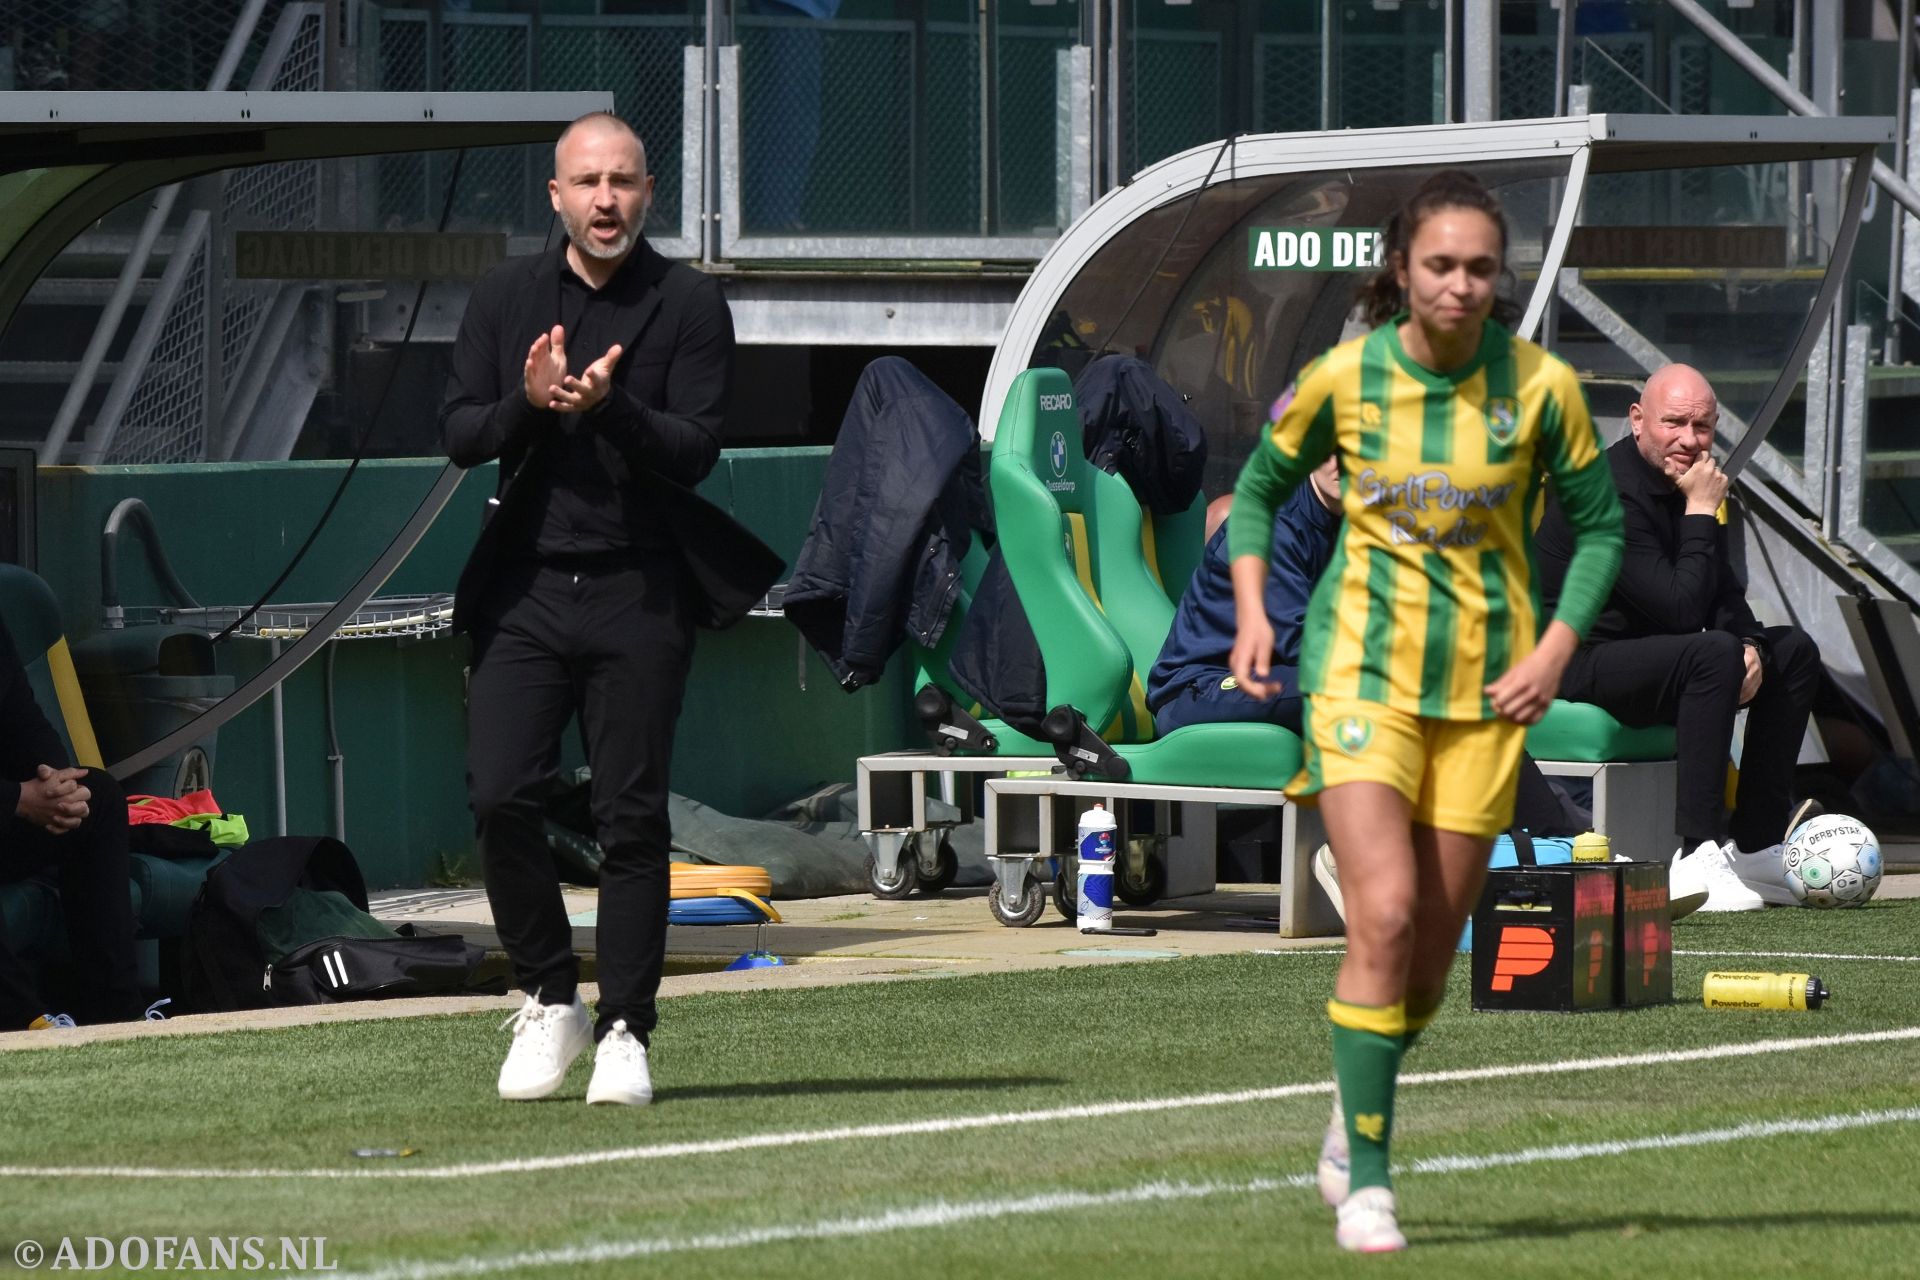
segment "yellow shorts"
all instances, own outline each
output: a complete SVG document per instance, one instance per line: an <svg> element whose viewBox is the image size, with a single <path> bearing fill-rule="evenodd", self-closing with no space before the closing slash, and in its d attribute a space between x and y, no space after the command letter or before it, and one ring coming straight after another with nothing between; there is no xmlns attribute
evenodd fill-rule
<svg viewBox="0 0 1920 1280"><path fill-rule="evenodd" d="M1290 798L1303 799L1345 782L1366 781L1391 785L1410 801L1413 821L1433 828L1486 837L1497 836L1511 826L1526 728L1506 720L1454 721L1426 718L1367 701L1311 695L1304 700L1304 767L1287 789Z"/></svg>

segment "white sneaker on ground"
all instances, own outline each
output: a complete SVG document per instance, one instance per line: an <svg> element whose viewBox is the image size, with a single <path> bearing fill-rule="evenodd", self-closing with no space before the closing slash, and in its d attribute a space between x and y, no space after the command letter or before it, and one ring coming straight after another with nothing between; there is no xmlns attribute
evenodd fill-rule
<svg viewBox="0 0 1920 1280"><path fill-rule="evenodd" d="M1691 854L1684 848L1676 851L1670 863L1669 880L1670 921L1678 920L1704 907L1710 898L1711 883L1707 875L1707 859L1720 855L1720 847L1713 842L1702 842Z"/></svg>
<svg viewBox="0 0 1920 1280"><path fill-rule="evenodd" d="M591 1043L591 1027L584 1004L577 993L570 1005L542 1005L537 995L529 995L520 1010L500 1025L514 1027L514 1041L499 1074L498 1093L503 1100L536 1100L549 1096L561 1085L571 1064Z"/></svg>
<svg viewBox="0 0 1920 1280"><path fill-rule="evenodd" d="M1339 886L1337 868L1329 845L1323 843L1316 851L1312 863L1315 878L1327 895L1340 919L1344 922L1345 917L1343 896Z"/></svg>
<svg viewBox="0 0 1920 1280"><path fill-rule="evenodd" d="M1731 868L1742 882L1768 905L1794 906L1796 901L1786 883L1783 844L1774 844L1752 853L1743 852L1730 840L1725 847Z"/></svg>
<svg viewBox="0 0 1920 1280"><path fill-rule="evenodd" d="M1350 1154L1344 1124L1344 1115L1337 1087L1334 1093L1332 1115L1324 1137L1317 1168L1318 1187L1324 1202L1330 1207L1338 1208L1348 1197L1350 1170Z"/></svg>
<svg viewBox="0 0 1920 1280"><path fill-rule="evenodd" d="M1354 1252L1373 1253L1405 1250L1409 1244L1397 1226L1395 1196L1388 1187L1362 1187L1348 1196L1338 1209L1336 1239L1342 1249Z"/></svg>
<svg viewBox="0 0 1920 1280"><path fill-rule="evenodd" d="M1670 901L1679 886L1692 893L1704 888L1709 896L1698 909L1705 912L1732 912L1762 910L1766 901L1745 883L1733 868L1727 846L1715 841L1703 841L1684 857L1677 855L1670 871Z"/></svg>
<svg viewBox="0 0 1920 1280"><path fill-rule="evenodd" d="M649 1104L653 1095L646 1048L629 1030L623 1018L617 1021L600 1040L595 1057L595 1068L585 1097L589 1104L611 1103L637 1106Z"/></svg>

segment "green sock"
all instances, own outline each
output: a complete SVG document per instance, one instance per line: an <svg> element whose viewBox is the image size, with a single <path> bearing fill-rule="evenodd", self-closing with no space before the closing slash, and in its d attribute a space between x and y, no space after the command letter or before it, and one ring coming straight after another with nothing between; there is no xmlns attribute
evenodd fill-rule
<svg viewBox="0 0 1920 1280"><path fill-rule="evenodd" d="M1332 1028L1334 1066L1342 1100L1350 1152L1350 1189L1390 1185L1389 1154L1396 1078L1406 1035L1406 1018L1403 1004L1382 1007L1362 1006L1331 999L1327 1006Z"/></svg>
<svg viewBox="0 0 1920 1280"><path fill-rule="evenodd" d="M1422 1033L1435 1017L1444 998L1444 991L1429 997L1417 997L1410 994L1405 1003L1405 1019L1406 1029L1403 1039L1403 1055L1412 1049Z"/></svg>

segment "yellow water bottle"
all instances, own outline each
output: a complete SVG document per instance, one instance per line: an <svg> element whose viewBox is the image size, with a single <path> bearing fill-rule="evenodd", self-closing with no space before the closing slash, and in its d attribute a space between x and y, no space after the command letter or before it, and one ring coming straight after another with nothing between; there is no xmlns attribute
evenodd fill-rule
<svg viewBox="0 0 1920 1280"><path fill-rule="evenodd" d="M1803 1010L1818 1009L1831 995L1819 977L1802 973L1745 972L1709 972L1703 983L1703 1005L1710 1009L1755 1009Z"/></svg>
<svg viewBox="0 0 1920 1280"><path fill-rule="evenodd" d="M1611 862L1610 842L1607 835L1591 831L1578 834L1572 842L1572 860L1576 862Z"/></svg>

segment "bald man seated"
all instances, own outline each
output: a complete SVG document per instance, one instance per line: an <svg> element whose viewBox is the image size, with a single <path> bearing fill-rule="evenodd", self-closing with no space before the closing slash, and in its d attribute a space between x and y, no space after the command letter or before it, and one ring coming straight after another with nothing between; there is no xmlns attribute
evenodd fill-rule
<svg viewBox="0 0 1920 1280"><path fill-rule="evenodd" d="M1625 551L1612 596L1563 675L1560 698L1599 706L1628 726L1673 725L1676 731L1678 764L1673 894L1705 887L1708 911L1754 910L1793 902L1782 877L1781 854L1793 801L1794 769L1822 667L1816 643L1796 626L1763 627L1754 616L1731 560L1722 506L1730 481L1710 452L1720 411L1708 379L1691 367L1674 363L1653 373L1629 414L1630 432L1607 450L1625 518ZM1552 499L1535 538L1544 601L1551 612L1573 548L1571 527ZM1736 798L1730 814L1723 800L1736 711L1748 709Z"/></svg>

